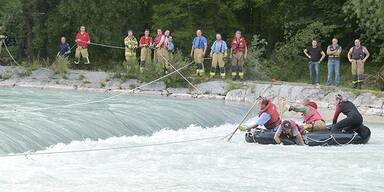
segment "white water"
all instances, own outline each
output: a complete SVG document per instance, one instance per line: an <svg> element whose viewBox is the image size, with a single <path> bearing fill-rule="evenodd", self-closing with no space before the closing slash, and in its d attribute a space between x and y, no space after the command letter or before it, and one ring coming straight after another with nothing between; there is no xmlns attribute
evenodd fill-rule
<svg viewBox="0 0 384 192"><path fill-rule="evenodd" d="M66 144L56 144L41 152L58 151L153 144L155 146L117 150L69 154L59 154L24 157L0 157L0 191L90 191L94 192L125 191L263 191L382 191L384 187L384 155L382 151L384 144L384 128L382 124L368 124L372 131L372 137L368 145L357 145L325 147L292 146L245 144L242 133L235 135L232 142L228 143L220 139L157 146L154 144L169 142L212 137L227 134L233 130L234 124L246 111L246 107L237 108L231 105L224 105L217 102L205 102L193 100L169 101L169 99L145 98L145 102L152 103L154 108L167 108L162 103L174 104L180 108L180 114L188 106L190 116L201 113L201 106L206 106L210 116L205 115L210 126L187 125L169 129L151 129L152 133L139 136L121 136L120 133L130 133L121 128L107 134L101 131L104 126L99 116L92 116L83 111L79 114L84 119L89 118L100 125L100 130L84 140L71 133L74 129L63 128L61 133L37 128L34 133L38 136L40 130L52 136L58 133L58 139L63 138L64 143L69 139L76 140ZM61 110L55 113L50 112L34 114L11 118L12 121L1 120L17 127L15 122L34 122L30 118L35 119L34 127L44 127L43 122L54 123L55 121L46 120L56 115L64 115ZM213 114L209 109L216 110L218 105L229 112L242 114L227 115L225 120ZM79 131L79 135L86 135L88 121L77 123L74 117L70 116L79 129L86 129L86 131ZM52 93L30 92L30 97L42 94L54 94L65 95L72 94L75 98L78 93ZM118 100L112 102L122 108L133 104L123 104ZM136 103L143 100L139 98L122 98L127 100L134 99ZM6 106L19 105L9 100ZM173 119L181 124L176 114ZM98 94L89 94L94 100ZM6 90L11 95L17 94L12 91ZM158 116L167 119L165 113ZM159 123L166 127L167 121ZM2 134L7 134L1 125ZM105 139L93 140L99 136ZM139 107L135 111L144 110ZM26 129L25 136L30 133ZM14 149L20 151L24 147ZM39 146L45 146L43 141ZM27 90L20 90L23 94ZM57 124L67 121L61 120ZM216 113L225 116L222 112Z"/></svg>

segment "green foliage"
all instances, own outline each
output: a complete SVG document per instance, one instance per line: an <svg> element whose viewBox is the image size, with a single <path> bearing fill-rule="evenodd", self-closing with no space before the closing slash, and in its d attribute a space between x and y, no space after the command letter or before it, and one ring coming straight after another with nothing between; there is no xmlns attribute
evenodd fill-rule
<svg viewBox="0 0 384 192"><path fill-rule="evenodd" d="M270 80L270 75L271 77L270 71L266 63L264 56L266 49L267 43L265 39L260 38L260 35L254 35L251 43L249 47L248 54L246 61L245 60L246 66L246 74L247 78L254 80Z"/></svg>
<svg viewBox="0 0 384 192"><path fill-rule="evenodd" d="M67 73L69 69L68 67L70 63L70 62L67 57L57 57L57 58L54 63L53 63L51 67L53 71L57 74L58 74L63 78L64 78L66 73Z"/></svg>

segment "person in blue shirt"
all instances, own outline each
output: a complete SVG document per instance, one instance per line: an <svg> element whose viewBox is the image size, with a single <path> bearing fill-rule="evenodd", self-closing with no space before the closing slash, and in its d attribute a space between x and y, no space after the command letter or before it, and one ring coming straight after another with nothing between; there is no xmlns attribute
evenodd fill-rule
<svg viewBox="0 0 384 192"><path fill-rule="evenodd" d="M66 57L69 55L70 51L70 49L71 49L69 44L66 42L66 38L65 37L61 37L61 43L59 47L59 52L58 50L57 56Z"/></svg>
<svg viewBox="0 0 384 192"><path fill-rule="evenodd" d="M225 70L224 66L225 66L224 58L227 57L227 52L228 48L226 42L222 40L222 38L221 34L217 33L216 36L216 40L213 44L211 48L211 52L210 55L212 58L212 63L211 67L210 76L212 79L215 75L217 66L219 66L220 70L220 75L224 80L226 73L225 75Z"/></svg>
<svg viewBox="0 0 384 192"><path fill-rule="evenodd" d="M201 30L197 30L196 33L196 38L195 36L192 42L191 54L191 58L193 58L196 65L197 66L196 73L197 76L202 76L204 73L204 67L203 63L204 61L204 57L206 53L207 49L207 38L202 35L202 31Z"/></svg>
<svg viewBox="0 0 384 192"><path fill-rule="evenodd" d="M168 39L168 43L167 48L169 52L174 53L175 49L175 43L174 45L172 36L169 36Z"/></svg>

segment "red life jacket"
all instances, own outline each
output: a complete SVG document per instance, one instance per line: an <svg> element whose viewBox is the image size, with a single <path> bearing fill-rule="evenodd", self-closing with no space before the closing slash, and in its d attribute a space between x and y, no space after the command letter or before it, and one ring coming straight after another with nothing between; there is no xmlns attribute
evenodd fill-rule
<svg viewBox="0 0 384 192"><path fill-rule="evenodd" d="M233 51L233 53L242 52L244 53L246 48L247 48L247 44L244 38L242 36L239 40L235 37L234 37L231 44L231 47Z"/></svg>
<svg viewBox="0 0 384 192"><path fill-rule="evenodd" d="M259 113L259 118L263 112L268 113L271 117L271 119L264 124L265 128L270 129L271 129L275 127L281 123L280 115L277 110L275 105L272 102L272 100L269 100L267 106L265 108L261 109Z"/></svg>
<svg viewBox="0 0 384 192"><path fill-rule="evenodd" d="M323 119L319 112L314 107L306 105L310 108L310 109L309 113L304 116L304 123L309 124L315 123L314 122L319 120L323 120Z"/></svg>

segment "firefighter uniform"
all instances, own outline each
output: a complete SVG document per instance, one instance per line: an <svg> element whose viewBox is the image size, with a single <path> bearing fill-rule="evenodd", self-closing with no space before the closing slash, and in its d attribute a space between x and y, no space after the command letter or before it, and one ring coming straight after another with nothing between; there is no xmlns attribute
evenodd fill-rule
<svg viewBox="0 0 384 192"><path fill-rule="evenodd" d="M128 64L132 65L135 64L136 60L136 49L138 48L138 44L137 39L133 36L128 36L124 39L125 51L125 58Z"/></svg>
<svg viewBox="0 0 384 192"><path fill-rule="evenodd" d="M215 75L217 66L219 66L220 70L220 76L223 78L225 78L225 66L224 57L228 56L227 55L227 45L225 41L221 40L216 40L213 44L211 48L212 65L211 66L210 76L212 79Z"/></svg>
<svg viewBox="0 0 384 192"><path fill-rule="evenodd" d="M193 48L193 55L192 55L197 67L196 72L197 75L203 75L204 73L204 64L203 66L204 60L204 49L205 49L207 45L207 41L206 37L202 36L197 36L193 39L192 44Z"/></svg>
<svg viewBox="0 0 384 192"><path fill-rule="evenodd" d="M247 53L247 45L246 41L243 37L237 38L235 37L232 41L231 45L232 55L231 63L232 65L231 70L232 68L232 78L236 78L237 74L237 72L241 80L242 79L244 78L244 63L245 57Z"/></svg>
<svg viewBox="0 0 384 192"><path fill-rule="evenodd" d="M150 45L151 47L153 42L152 37L148 36L142 36L140 39L141 54L140 55L140 65L142 69L146 63L150 63L151 61L151 50Z"/></svg>

